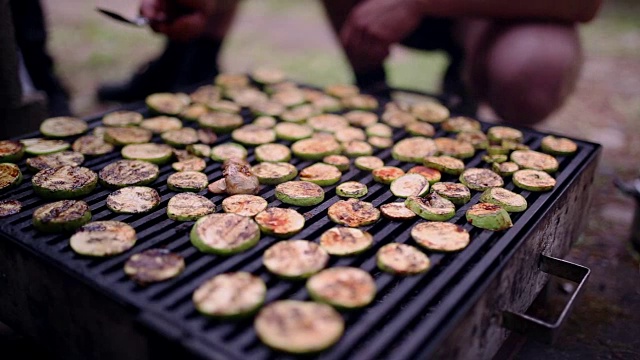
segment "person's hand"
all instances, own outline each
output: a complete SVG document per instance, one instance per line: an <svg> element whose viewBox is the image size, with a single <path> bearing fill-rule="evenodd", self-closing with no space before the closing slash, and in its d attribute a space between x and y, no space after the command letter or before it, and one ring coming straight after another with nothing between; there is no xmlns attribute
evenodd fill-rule
<svg viewBox="0 0 640 360"><path fill-rule="evenodd" d="M189 40L197 37L203 34L207 29L207 22L210 15L214 12L216 5L216 0L142 0L140 10L141 14L150 20L150 25L154 31L162 33L168 36L171 40L184 41Z"/></svg>
<svg viewBox="0 0 640 360"><path fill-rule="evenodd" d="M349 59L356 72L365 72L379 67L389 54L390 45L401 41L416 29L423 17L421 7L420 0L366 0L354 8L349 15L340 33L340 38Z"/></svg>

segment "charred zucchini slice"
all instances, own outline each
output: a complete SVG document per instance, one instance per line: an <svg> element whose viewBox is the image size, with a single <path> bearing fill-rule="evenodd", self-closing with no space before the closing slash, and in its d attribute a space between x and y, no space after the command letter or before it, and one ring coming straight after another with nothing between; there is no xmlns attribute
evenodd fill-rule
<svg viewBox="0 0 640 360"><path fill-rule="evenodd" d="M138 126L143 122L143 117L140 113L131 111L116 111L103 116L102 122L104 126L115 127Z"/></svg>
<svg viewBox="0 0 640 360"><path fill-rule="evenodd" d="M248 153L245 147L239 144L235 143L225 143L216 146L212 148L211 153L211 158L216 161L223 162L227 160L235 158L238 159L246 159Z"/></svg>
<svg viewBox="0 0 640 360"><path fill-rule="evenodd" d="M390 220L400 221L411 220L417 216L414 212L407 207L404 202L394 202L392 203L384 204L380 206L381 215Z"/></svg>
<svg viewBox="0 0 640 360"><path fill-rule="evenodd" d="M519 130L510 127L504 126L495 126L488 129L487 136L490 142L496 144L500 144L504 140L511 140L519 143L523 141L523 133Z"/></svg>
<svg viewBox="0 0 640 360"><path fill-rule="evenodd" d="M49 118L43 121L40 126L40 132L45 136L51 138L63 138L83 134L88 130L88 126L86 122L80 119L72 117L56 117L52 118Z"/></svg>
<svg viewBox="0 0 640 360"><path fill-rule="evenodd" d="M547 173L539 170L517 170L513 175L513 181L516 186L522 189L534 192L540 192L549 191L553 189L556 184L556 180L551 176Z"/></svg>
<svg viewBox="0 0 640 360"><path fill-rule="evenodd" d="M3 200L1 201L0 202L0 218L6 217L19 213L22 209L22 204L20 201L16 200Z"/></svg>
<svg viewBox="0 0 640 360"><path fill-rule="evenodd" d="M4 191L17 186L22 182L23 177L21 172L18 166L14 164L10 163L0 163L0 191Z"/></svg>
<svg viewBox="0 0 640 360"><path fill-rule="evenodd" d="M198 312L205 315L217 318L237 318L250 315L259 309L264 302L266 294L267 288L264 282L259 277L246 272L236 272L217 275L198 287L193 294L192 300Z"/></svg>
<svg viewBox="0 0 640 360"><path fill-rule="evenodd" d="M550 155L530 150L517 150L512 152L510 157L511 161L515 163L522 169L542 170L548 173L552 173L558 171L559 164L555 157Z"/></svg>
<svg viewBox="0 0 640 360"><path fill-rule="evenodd" d="M168 131L177 130L182 128L183 126L182 122L176 117L164 116L158 116L141 121L140 127L148 130L156 134L161 134Z"/></svg>
<svg viewBox="0 0 640 360"><path fill-rule="evenodd" d="M569 139L565 138L548 135L543 138L541 142L541 148L543 152L548 154L555 155L564 156L574 154L577 150L577 144L573 141Z"/></svg>
<svg viewBox="0 0 640 360"><path fill-rule="evenodd" d="M275 191L276 198L284 203L299 206L312 206L321 203L324 199L324 190L319 185L305 181L290 181L277 185Z"/></svg>
<svg viewBox="0 0 640 360"><path fill-rule="evenodd" d="M299 140L292 144L291 149L294 155L299 158L306 160L320 160L329 155L338 155L342 150L340 145L337 141L330 139L321 139L311 138L307 139Z"/></svg>
<svg viewBox="0 0 640 360"><path fill-rule="evenodd" d="M464 142L471 143L475 149L485 149L488 147L489 143L488 139L485 133L481 131L464 131L456 134L456 140Z"/></svg>
<svg viewBox="0 0 640 360"><path fill-rule="evenodd" d="M244 251L256 245L260 238L260 232L258 226L251 218L231 213L225 213L221 214L211 214L201 218L194 224L190 236L191 243L199 250L206 253L211 253L221 255L230 255Z"/></svg>
<svg viewBox="0 0 640 360"><path fill-rule="evenodd" d="M421 137L413 137L404 139L395 144L392 150L392 157L397 160L407 162L421 163L425 157L434 155L437 151L436 143L432 139Z"/></svg>
<svg viewBox="0 0 640 360"><path fill-rule="evenodd" d="M504 186L504 182L502 178L497 174L489 169L477 168L471 168L465 170L459 177L460 182L467 186L469 188L473 190L479 191L483 191L489 188L496 187L500 187Z"/></svg>
<svg viewBox="0 0 640 360"><path fill-rule="evenodd" d="M192 193L178 193L169 200L167 207L167 216L174 221L193 221L215 212L215 204L210 200L203 196Z"/></svg>
<svg viewBox="0 0 640 360"><path fill-rule="evenodd" d="M204 159L198 158L193 158L177 162L172 164L172 168L176 171L180 172L187 171L196 171L200 172L204 171L206 167L206 163Z"/></svg>
<svg viewBox="0 0 640 360"><path fill-rule="evenodd" d="M432 185L431 191L436 193L442 197L450 201L455 205L461 206L469 202L471 198L471 194L469 188L462 184L450 182L439 182Z"/></svg>
<svg viewBox="0 0 640 360"><path fill-rule="evenodd" d="M290 149L286 146L281 144L264 144L254 148L255 156L257 161L262 162L288 162L291 158L291 153Z"/></svg>
<svg viewBox="0 0 640 360"><path fill-rule="evenodd" d="M367 111L357 110L353 110L348 112L343 115L350 125L365 128L378 122L378 117L375 113Z"/></svg>
<svg viewBox="0 0 640 360"><path fill-rule="evenodd" d="M323 270L309 278L306 284L307 290L311 298L318 302L328 304L339 309L352 309L364 307L370 304L376 296L376 285L372 276L367 272L361 269L353 267L335 267Z"/></svg>
<svg viewBox="0 0 640 360"><path fill-rule="evenodd" d="M374 181L384 184L391 184L395 180L406 174L401 168L390 166L383 166L383 167L373 170L372 173Z"/></svg>
<svg viewBox="0 0 640 360"><path fill-rule="evenodd" d="M106 154L111 152L114 150L114 146L112 144L105 142L103 138L93 135L87 135L79 138L73 143L72 148L75 152L78 152L84 155L91 156L97 156Z"/></svg>
<svg viewBox="0 0 640 360"><path fill-rule="evenodd" d="M359 182L355 181L349 181L336 186L336 195L343 197L352 198L359 198L364 196L367 194L368 190L367 186Z"/></svg>
<svg viewBox="0 0 640 360"><path fill-rule="evenodd" d="M390 243L380 248L376 254L377 265L380 270L396 275L406 276L419 274L427 271L430 266L430 260L426 255L416 248L412 246L398 243Z"/></svg>
<svg viewBox="0 0 640 360"><path fill-rule="evenodd" d="M296 279L307 278L323 269L326 265L329 259L329 254L321 247L317 244L306 240L288 240L278 242L270 247L264 252L263 259L263 263L270 272L286 279Z"/></svg>
<svg viewBox="0 0 640 360"><path fill-rule="evenodd" d="M463 161L459 159L449 156L429 156L424 159L424 165L429 168L432 168L444 173L454 175L459 175L465 170L465 165Z"/></svg>
<svg viewBox="0 0 640 360"><path fill-rule="evenodd" d="M304 139L309 138L313 135L313 129L306 125L301 124L287 123L278 123L274 128L276 135L278 139L290 141L295 141Z"/></svg>
<svg viewBox="0 0 640 360"><path fill-rule="evenodd" d="M91 212L87 203L83 201L69 200L64 200L47 204L35 210L33 216L33 224L36 229L42 232L56 233L59 232L71 232L88 223L91 219Z"/></svg>
<svg viewBox="0 0 640 360"><path fill-rule="evenodd" d="M267 129L253 125L246 125L242 127L234 130L231 135L232 139L242 144L246 145L253 146L275 142L276 136L275 131L271 129Z"/></svg>
<svg viewBox="0 0 640 360"><path fill-rule="evenodd" d="M18 141L2 140L0 143L0 163L9 162L15 163L19 161L23 156L25 152L25 146Z"/></svg>
<svg viewBox="0 0 640 360"><path fill-rule="evenodd" d="M498 174L503 177L511 176L517 171L520 169L518 165L516 163L512 162L505 162L501 163L496 163L492 164L492 170Z"/></svg>
<svg viewBox="0 0 640 360"><path fill-rule="evenodd" d="M369 233L356 228L340 227L334 227L324 232L320 238L320 245L329 255L344 256L348 256L360 253L371 247L373 243L373 236Z"/></svg>
<svg viewBox="0 0 640 360"><path fill-rule="evenodd" d="M455 216L455 206L451 201L446 199L435 193L431 193L422 198L423 197L412 196L406 199L405 204L407 207L419 216L427 220L434 221L447 221Z"/></svg>
<svg viewBox="0 0 640 360"><path fill-rule="evenodd" d="M450 114L449 110L444 106L440 104L433 101L425 101L414 104L411 108L411 113L417 118L422 121L433 123L440 123L444 121L449 118Z"/></svg>
<svg viewBox="0 0 640 360"><path fill-rule="evenodd" d="M224 199L222 202L222 208L225 213L233 213L244 216L252 217L256 215L267 208L268 202L263 198L255 195L237 194Z"/></svg>
<svg viewBox="0 0 640 360"><path fill-rule="evenodd" d="M161 201L161 197L155 189L147 187L135 187L127 187L119 189L109 194L106 200L107 207L112 211L116 213L135 214L149 212L159 205Z"/></svg>
<svg viewBox="0 0 640 360"><path fill-rule="evenodd" d="M186 171L182 172L178 172L170 175L167 179L167 185L170 190L178 192L199 192L203 190L207 187L208 183L208 178L204 173L193 171Z"/></svg>
<svg viewBox="0 0 640 360"><path fill-rule="evenodd" d="M93 191L97 185L98 177L95 172L87 168L83 167L62 166L62 167L46 169L39 172L33 176L32 181L34 192L41 197L49 199L65 199L81 197L87 195Z"/></svg>
<svg viewBox="0 0 640 360"><path fill-rule="evenodd" d="M174 147L179 148L183 148L189 145L196 144L199 140L198 135L196 130L192 128L183 128L181 129L168 131L161 134L161 137L164 142Z"/></svg>
<svg viewBox="0 0 640 360"><path fill-rule="evenodd" d="M350 227L357 227L369 225L376 222L380 217L380 211L374 207L371 203L362 201L357 199L349 199L347 200L340 200L329 207L328 212L328 217L334 222L338 224Z"/></svg>
<svg viewBox="0 0 640 360"><path fill-rule="evenodd" d="M251 171L258 179L261 184L275 185L292 180L297 176L298 172L295 166L285 162L274 163L264 162L252 167Z"/></svg>
<svg viewBox="0 0 640 360"><path fill-rule="evenodd" d="M327 349L337 342L343 334L345 325L341 315L329 305L313 302L307 302L291 300L281 300L272 303L263 308L256 317L254 323L255 331L262 342L268 346L279 351L296 354L315 353Z"/></svg>
<svg viewBox="0 0 640 360"><path fill-rule="evenodd" d="M169 145L150 143L144 144L133 144L127 145L122 148L121 153L124 159L147 161L156 164L164 164L168 162L173 155L172 149Z"/></svg>
<svg viewBox="0 0 640 360"><path fill-rule="evenodd" d="M117 221L94 221L86 224L79 228L70 238L70 247L77 253L81 255L97 257L102 257L116 255L125 252L134 246L137 240L134 228L125 223Z"/></svg>
<svg viewBox="0 0 640 360"><path fill-rule="evenodd" d="M156 180L159 174L159 169L157 165L148 162L137 160L120 160L105 166L99 173L99 175L102 185L109 188L115 189L128 186L138 186L147 185Z"/></svg>
<svg viewBox="0 0 640 360"><path fill-rule="evenodd" d="M30 171L37 172L46 169L59 167L67 165L70 166L80 166L84 161L84 156L78 152L66 151L46 155L42 155L32 158L26 159L26 164Z"/></svg>
<svg viewBox="0 0 640 360"><path fill-rule="evenodd" d="M512 227L512 222L509 215L505 209L497 205L486 203L478 203L469 208L466 213L466 218L469 223L476 227L493 231L501 231Z"/></svg>
<svg viewBox="0 0 640 360"><path fill-rule="evenodd" d="M427 193L429 189L429 184L426 178L420 175L416 174L406 174L396 179L391 183L390 188L391 192L397 197L406 198L410 196L421 196Z"/></svg>
<svg viewBox="0 0 640 360"><path fill-rule="evenodd" d="M241 127L244 123L242 118L240 115L228 113L219 112L215 112L206 114L200 117L198 121L201 127L210 129L218 133L228 133L237 128Z"/></svg>
<svg viewBox="0 0 640 360"><path fill-rule="evenodd" d="M342 174L339 169L332 165L321 163L316 163L300 171L300 180L311 182L321 186L327 186L332 185L336 183L340 180Z"/></svg>
<svg viewBox="0 0 640 360"><path fill-rule="evenodd" d="M60 140L53 140L35 139L32 141L22 143L25 145L25 153L32 155L43 155L50 154L66 150L70 147L70 144L64 141Z"/></svg>
<svg viewBox="0 0 640 360"><path fill-rule="evenodd" d="M434 140L437 148L437 152L441 155L455 157L455 158L464 159L468 158L473 157L475 153L475 149L471 143L469 143L450 138L437 138Z"/></svg>
<svg viewBox="0 0 640 360"><path fill-rule="evenodd" d="M368 171L373 171L380 168L384 167L384 163L379 157L373 156L360 156L355 159L354 163L357 168L361 170Z"/></svg>
<svg viewBox="0 0 640 360"><path fill-rule="evenodd" d="M521 195L508 190L503 188L496 188L498 187L485 190L480 198L481 202L493 204L498 205L505 209L508 212L521 212L527 210L527 202L525 198Z"/></svg>
<svg viewBox="0 0 640 360"><path fill-rule="evenodd" d="M134 144L147 143L151 141L152 137L152 132L146 129L139 128L133 127L115 127L111 128L106 128L104 135L104 140L109 143L117 146L121 146L129 144Z"/></svg>
<svg viewBox="0 0 640 360"><path fill-rule="evenodd" d="M273 235L277 237L289 237L301 231L305 224L305 220L303 216L293 209L279 208L267 208L267 209L259 213L255 216L255 220L260 229L263 233Z"/></svg>
<svg viewBox="0 0 640 360"><path fill-rule="evenodd" d="M349 170L350 166L350 160L346 156L340 155L330 155L328 156L327 156L322 159L323 163L334 166L340 170L341 172L345 172Z"/></svg>
<svg viewBox="0 0 640 360"><path fill-rule="evenodd" d="M170 93L155 93L157 94L152 94L146 97L145 102L150 111L154 112L154 113L172 116L176 116L180 114L187 105L183 99L176 94Z"/></svg>
<svg viewBox="0 0 640 360"><path fill-rule="evenodd" d="M178 276L185 269L185 262L183 257L166 249L158 248L160 249L149 249L131 256L124 265L124 272L135 282L142 285L164 281Z"/></svg>
<svg viewBox="0 0 640 360"><path fill-rule="evenodd" d="M458 225L446 222L422 222L413 227L411 231L411 237L415 240L417 244L429 250L447 252L459 251L467 247L470 241L470 235L465 229Z"/></svg>
<svg viewBox="0 0 640 360"><path fill-rule="evenodd" d="M417 174L421 175L426 178L430 185L431 185L441 180L441 174L438 170L424 166L419 165L411 168L407 173L412 174Z"/></svg>

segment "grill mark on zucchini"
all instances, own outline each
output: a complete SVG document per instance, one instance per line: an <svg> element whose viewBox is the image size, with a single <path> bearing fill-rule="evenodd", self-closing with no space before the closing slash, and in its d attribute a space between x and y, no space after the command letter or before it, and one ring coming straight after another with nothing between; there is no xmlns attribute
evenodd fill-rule
<svg viewBox="0 0 640 360"><path fill-rule="evenodd" d="M471 168L465 170L460 176L459 180L468 187L473 190L479 191L483 191L489 188L494 187L500 187L504 186L504 182L502 178L497 174L489 169L477 168Z"/></svg>
<svg viewBox="0 0 640 360"><path fill-rule="evenodd" d="M326 231L321 235L319 243L321 247L331 255L342 256L346 256L358 254L371 247L373 243L373 236L369 233L356 228L340 227L335 227Z"/></svg>
<svg viewBox="0 0 640 360"><path fill-rule="evenodd" d="M390 243L380 248L377 253L376 256L378 268L383 271L402 276L419 274L428 270L430 265L430 260L426 255L413 246L397 243Z"/></svg>
<svg viewBox="0 0 640 360"><path fill-rule="evenodd" d="M281 277L293 279L306 278L318 272L325 267L329 259L328 253L318 245L312 242L305 240L287 240L278 242L267 249L264 253L263 258L263 262L266 268L271 272Z"/></svg>
<svg viewBox="0 0 640 360"><path fill-rule="evenodd" d="M253 195L237 194L239 195L233 195L227 198L222 201L222 210L228 213L233 213L244 216L252 217L256 215L260 212L266 209L268 204L266 200L261 197Z"/></svg>
<svg viewBox="0 0 640 360"><path fill-rule="evenodd" d="M70 232L88 223L91 219L91 212L87 203L83 201L66 200L56 202L44 205L34 211L32 219L34 227L38 230L44 232Z"/></svg>
<svg viewBox="0 0 640 360"><path fill-rule="evenodd" d="M98 221L91 222L79 228L75 234L70 237L70 247L77 253L82 255L99 257L116 255L125 252L135 245L136 239L136 232L130 225L117 221Z"/></svg>
<svg viewBox="0 0 640 360"><path fill-rule="evenodd" d="M193 227L190 235L190 239L193 245L202 252L224 255L229 255L244 251L256 245L260 238L260 231L257 224L251 218L231 213L225 213L221 214L211 214L201 218L197 221Z"/></svg>
<svg viewBox="0 0 640 360"><path fill-rule="evenodd" d="M167 207L167 214L169 218L175 221L191 221L196 220L211 213L215 212L215 204L210 200L203 196L192 193L178 193L169 200Z"/></svg>
<svg viewBox="0 0 640 360"><path fill-rule="evenodd" d="M307 281L306 286L310 296L315 300L322 303L326 303L340 309L351 309L364 307L370 304L374 299L377 291L375 282L371 275L363 270L353 267L334 267L322 271L314 275Z"/></svg>
<svg viewBox="0 0 640 360"><path fill-rule="evenodd" d="M266 286L260 278L247 272L236 272L234 273L227 273L218 275L208 280L197 288L192 297L192 300L196 308L201 314L214 317L227 318L246 316L251 314L255 311L263 304L266 294Z"/></svg>
<svg viewBox="0 0 640 360"><path fill-rule="evenodd" d="M68 166L46 169L39 172L33 176L32 182L35 193L46 198L60 199L77 197L86 195L92 192L96 188L98 177L96 173L87 168Z"/></svg>
<svg viewBox="0 0 640 360"><path fill-rule="evenodd" d="M155 189L147 187L127 187L125 188L119 189L109 194L106 200L106 204L109 209L117 213L126 213L133 214L147 212L155 208L161 201L161 197Z"/></svg>
<svg viewBox="0 0 640 360"><path fill-rule="evenodd" d="M180 255L172 252L166 249L151 249L132 255L124 265L124 272L136 282L142 285L146 285L152 283L164 281L177 276L184 270L185 266L184 258Z"/></svg>
<svg viewBox="0 0 640 360"><path fill-rule="evenodd" d="M157 165L148 162L137 160L120 160L106 166L99 172L99 176L102 182L106 187L113 188L117 188L136 185L146 185L152 183L159 176L159 169Z"/></svg>
<svg viewBox="0 0 640 360"><path fill-rule="evenodd" d="M267 208L267 209L259 213L255 216L255 220L258 224L261 231L267 234L272 234L279 237L289 237L301 231L305 224L305 220L303 216L293 209L279 208Z"/></svg>
<svg viewBox="0 0 640 360"><path fill-rule="evenodd" d="M348 200L341 200L330 206L328 210L328 215L330 219L336 223L350 227L366 226L375 222L380 218L380 212L371 203L362 201L355 199L350 199Z"/></svg>
<svg viewBox="0 0 640 360"><path fill-rule="evenodd" d="M84 161L84 156L80 153L69 151L65 151L47 155L42 155L32 158L27 159L26 163L29 169L35 172L50 168L55 168L67 165L70 166L80 166Z"/></svg>
<svg viewBox="0 0 640 360"><path fill-rule="evenodd" d="M0 201L0 218L7 217L16 214L20 212L22 208L22 204L20 201L16 200L2 200L4 201Z"/></svg>

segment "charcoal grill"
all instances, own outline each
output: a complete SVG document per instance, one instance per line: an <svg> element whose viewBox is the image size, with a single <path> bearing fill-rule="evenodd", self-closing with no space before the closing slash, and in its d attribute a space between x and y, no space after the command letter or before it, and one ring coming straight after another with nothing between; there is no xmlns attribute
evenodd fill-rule
<svg viewBox="0 0 640 360"><path fill-rule="evenodd" d="M264 236L257 246L241 254L225 257L200 253L189 242L188 234L193 222L179 223L166 218L166 203L175 194L166 187L166 179L172 172L170 165L162 166L159 178L152 184L162 196L161 206L151 213L135 215L114 214L105 207L105 199L109 191L101 187L85 198L92 210L94 220L117 220L127 222L136 228L140 241L127 253L107 259L92 259L76 255L68 246L68 235L47 235L36 232L31 223L32 211L47 202L35 196L23 161L20 165L26 176L22 185L0 196L0 200L17 199L24 204L23 212L0 220L0 319L18 331L33 337L47 349L63 358L126 359L175 356L214 359L270 359L284 356L261 344L252 327L252 319L237 321L215 321L199 315L192 304L191 296L195 288L214 275L225 272L243 270L259 275L268 285L267 303L279 299L309 299L302 282L280 280L266 271L261 262L261 253L278 239ZM374 235L374 247L358 256L331 259L329 266L356 266L370 272L375 278L379 291L373 304L364 309L345 312L346 330L341 340L333 347L316 356L325 359L351 358L362 359L382 358L411 359L439 356L450 358L487 358L493 356L512 329L551 339L558 324L546 324L522 315L548 280L548 272L563 273L573 281L583 282L588 274L587 269L555 259L564 256L580 232L591 199L590 190L600 149L597 144L576 140L579 147L576 155L559 158L560 168L556 175L557 186L549 193L522 192L509 181L505 187L524 196L530 205L526 212L512 215L514 226L507 231L495 233L474 228L464 220L465 211L479 200L480 193L475 192L471 201L459 209L451 221L468 229L473 240L465 250L454 254L429 253L433 267L426 274L403 278L381 272L376 268L375 253L383 245L392 241L412 244L410 230L417 221L395 222L385 219L364 228ZM169 281L146 287L137 286L123 273L123 264L131 254L153 247L164 247L185 256L187 267L183 274ZM274 186L264 186L259 194L273 206L286 206L300 211L307 220L307 226L293 238L317 240L321 233L335 225L326 217L328 207L338 200L334 186L326 187L326 200L318 206L306 208L284 205L274 197ZM352 167L341 179L361 181L369 186L369 194L363 199L377 205L397 200L385 185L374 183L371 174ZM87 161L84 165L96 171L120 158L119 151ZM538 150L543 133L522 128L525 135L524 143ZM375 151L387 164L407 170L414 165L393 160L389 149ZM210 182L221 178L220 163L209 162L206 171ZM467 167L483 167L481 151L466 162ZM202 191L220 207L223 197ZM301 169L312 163L293 158L292 163ZM407 136L403 129L394 134L395 142ZM91 127L98 126L100 117L87 119ZM146 114L142 103L130 107ZM382 106L389 101L389 97L379 97ZM229 136L222 136L217 143L227 141ZM254 161L253 150L249 150L249 160ZM451 136L439 130L436 136ZM455 180L450 175L442 180ZM484 131L491 125L483 123Z"/></svg>

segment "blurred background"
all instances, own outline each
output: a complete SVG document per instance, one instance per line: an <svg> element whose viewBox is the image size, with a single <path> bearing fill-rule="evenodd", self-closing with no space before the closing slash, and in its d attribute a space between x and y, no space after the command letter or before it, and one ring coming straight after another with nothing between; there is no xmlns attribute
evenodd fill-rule
<svg viewBox="0 0 640 360"><path fill-rule="evenodd" d="M576 91L563 108L537 128L599 143L605 146L595 184L595 196L585 234L571 252L569 259L590 267L593 272L585 295L575 310L558 344L552 347L528 343L520 354L520 358L610 358L617 359L640 358L640 280L638 265L627 248L635 204L634 200L622 194L611 185L615 177L630 180L637 177L640 166L640 16L640 0L611 0L606 2L597 19L581 27L585 56L585 62ZM348 66L318 2L289 0L245 0L222 50L221 71L244 72L258 65L269 65L281 68L294 80L316 85L353 81ZM49 48L56 62L56 70L71 93L73 112L82 117L105 111L114 106L97 103L94 94L99 83L127 78L143 62L152 58L161 51L162 39L147 29L128 27L105 18L94 11L95 2L80 0L43 0L50 32ZM442 54L413 51L396 47L387 66L391 85L437 93L446 58ZM561 304L572 290L560 282L551 289L551 302ZM109 0L110 7L131 7L132 0Z"/></svg>

